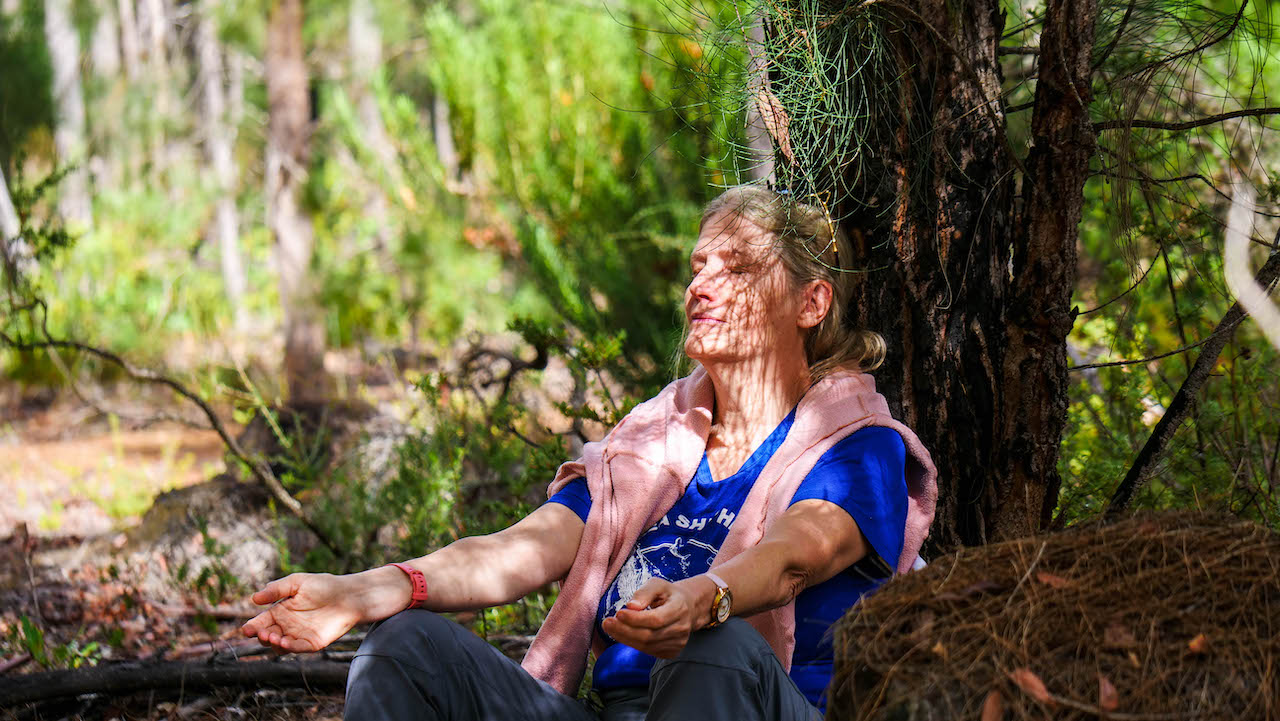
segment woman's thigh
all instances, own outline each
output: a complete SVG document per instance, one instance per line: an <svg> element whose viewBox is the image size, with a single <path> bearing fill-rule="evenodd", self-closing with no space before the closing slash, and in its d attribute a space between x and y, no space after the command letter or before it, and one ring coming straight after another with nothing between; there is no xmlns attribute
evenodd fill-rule
<svg viewBox="0 0 1280 721"><path fill-rule="evenodd" d="M349 721L372 719L456 720L598 721L597 716L575 699L530 676L521 666L461 626L430 611L417 609L403 612L374 626L357 652L349 673L345 717Z"/></svg>
<svg viewBox="0 0 1280 721"><path fill-rule="evenodd" d="M769 645L750 624L739 618L733 618L721 626L696 632L676 658L658 661L650 675L648 721L671 721L696 718L702 721L814 721L822 717L794 683Z"/></svg>

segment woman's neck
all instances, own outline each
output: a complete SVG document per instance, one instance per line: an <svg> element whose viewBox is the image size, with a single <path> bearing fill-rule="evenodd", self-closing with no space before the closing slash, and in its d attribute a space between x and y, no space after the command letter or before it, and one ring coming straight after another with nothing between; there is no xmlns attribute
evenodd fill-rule
<svg viewBox="0 0 1280 721"><path fill-rule="evenodd" d="M785 363L776 358L757 358L729 363L704 364L713 385L715 394L715 408L713 416L714 434L720 442L729 445L747 444L752 448L787 415L810 385L810 376L807 364L801 355L798 362Z"/></svg>

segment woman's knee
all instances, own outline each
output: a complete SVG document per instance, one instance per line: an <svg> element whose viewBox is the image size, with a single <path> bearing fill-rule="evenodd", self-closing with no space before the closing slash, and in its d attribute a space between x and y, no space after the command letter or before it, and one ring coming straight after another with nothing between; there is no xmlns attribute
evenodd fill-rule
<svg viewBox="0 0 1280 721"><path fill-rule="evenodd" d="M719 626L692 633L682 652L672 659L659 659L652 671L652 675L662 675L666 669L676 666L688 667L707 666L722 670L736 670L754 674L758 666L773 656L773 651L761 635L746 621L736 617ZM688 673L681 673L686 678L693 678Z"/></svg>
<svg viewBox="0 0 1280 721"><path fill-rule="evenodd" d="M712 661L723 664L727 659L745 659L758 657L762 651L771 652L767 642L749 623L739 617L733 617L721 625L693 633L685 647L674 660L691 661Z"/></svg>
<svg viewBox="0 0 1280 721"><path fill-rule="evenodd" d="M400 612L374 625L369 631L357 651L357 655L365 655L391 657L421 668L426 663L444 661L450 649L456 647L455 623L433 612L421 609L414 609Z"/></svg>

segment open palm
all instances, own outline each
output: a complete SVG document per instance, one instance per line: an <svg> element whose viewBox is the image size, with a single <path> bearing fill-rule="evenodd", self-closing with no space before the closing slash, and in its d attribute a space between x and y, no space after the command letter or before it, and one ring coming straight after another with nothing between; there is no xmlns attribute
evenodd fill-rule
<svg viewBox="0 0 1280 721"><path fill-rule="evenodd" d="M263 644L274 646L288 652L313 652L322 649L344 634L360 621L362 614L358 604L352 602L353 595L341 578L327 574L293 574L272 582L252 596L252 601L258 605L275 604L244 624L242 631L248 637L256 636Z"/></svg>

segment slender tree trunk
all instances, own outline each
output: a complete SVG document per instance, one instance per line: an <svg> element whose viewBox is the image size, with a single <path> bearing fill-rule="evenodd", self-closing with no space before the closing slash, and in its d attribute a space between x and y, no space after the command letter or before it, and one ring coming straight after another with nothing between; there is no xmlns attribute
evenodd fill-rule
<svg viewBox="0 0 1280 721"><path fill-rule="evenodd" d="M747 48L749 58L748 71L748 88L745 126L748 146L751 150L748 173L750 180L766 182L771 185L776 182L774 167L774 148L760 111L761 104L769 91L768 63L765 41L765 20L763 14L758 13L752 16L748 29Z"/></svg>
<svg viewBox="0 0 1280 721"><path fill-rule="evenodd" d="M15 285L20 278L33 270L34 260L31 256L30 248L21 234L20 221L10 195L4 175L0 171L0 267L0 279L11 281Z"/></svg>
<svg viewBox="0 0 1280 721"><path fill-rule="evenodd" d="M446 189L454 193L465 195L474 191L476 185L470 172L463 170L461 166L460 157L453 139L448 100L443 91L436 89L432 97L432 110L433 136L437 151L437 158L444 171Z"/></svg>
<svg viewBox="0 0 1280 721"><path fill-rule="evenodd" d="M266 72L268 103L268 137L265 175L268 207L268 223L276 239L280 299L283 307L285 330L285 370L290 403L322 401L329 395L323 367L324 331L310 276L313 247L313 231L310 219L300 206L299 197L308 166L311 125L307 72L302 41L303 6L301 0L277 0L272 5L268 25L266 56Z"/></svg>
<svg viewBox="0 0 1280 721"><path fill-rule="evenodd" d="M349 9L348 37L351 61L352 80L361 125L366 135L365 140L379 160L392 172L399 171L396 162L396 152L387 132L372 86L374 78L383 69L382 36L374 15L371 0L352 0Z"/></svg>
<svg viewBox="0 0 1280 721"><path fill-rule="evenodd" d="M892 88L895 107L872 129L854 164L848 150L833 149L834 167L818 184L836 188L836 213L851 237L855 256L843 264L857 273L850 315L856 324L885 334L890 346L889 359L875 375L894 410L922 437L939 468L940 495L932 542L944 548L1023 536L1045 525L1057 499L1059 481L1056 468L1067 403L1066 338L1073 316L1068 303L1075 275L1075 246L1091 137L1087 124L1088 52L1092 42L1093 4L1050 0L1041 48L1041 77L1022 199L1016 198L1014 179L1019 162L1007 144L997 52L1004 18L995 0L956 4L940 0L916 0L907 12L888 5L870 12L884 12L894 60L876 87ZM1082 98L1062 94L1073 82L1081 88Z"/></svg>
<svg viewBox="0 0 1280 721"><path fill-rule="evenodd" d="M168 133L171 121L178 109L171 80L172 74L168 50L170 45L169 36L174 32L175 26L170 17L169 8L163 0L142 0L139 7L138 28L145 59L145 79L150 101L145 114L151 182L160 184L165 171L172 165L170 151L174 149L168 141Z"/></svg>
<svg viewBox="0 0 1280 721"><path fill-rule="evenodd" d="M80 49L79 38L71 18L69 0L45 0L45 31L53 73L53 96L56 114L54 140L59 163L63 165L72 164L78 166L62 180L59 195L59 211L65 220L83 229L92 228L92 209L86 170L85 118L80 71Z"/></svg>
<svg viewBox="0 0 1280 721"><path fill-rule="evenodd" d="M244 55L239 51L229 48L225 48L226 52L225 59L227 78L227 101L228 123L232 129L239 129L244 118L244 79L246 60Z"/></svg>
<svg viewBox="0 0 1280 721"><path fill-rule="evenodd" d="M195 40L202 104L199 120L203 126L205 156L211 168L218 195L216 202L213 233L217 241L225 290L234 315L235 326L239 331L245 328L247 320L243 301L247 284L239 239L239 223L236 202L237 175L232 150L236 128L228 124L224 81L222 49L217 40L214 24L209 12L210 4L202 4L196 21Z"/></svg>
<svg viewBox="0 0 1280 721"><path fill-rule="evenodd" d="M127 78L131 83L137 80L139 73L140 60L139 37L135 10L132 0L118 0L117 5L120 24L120 45L121 57Z"/></svg>
<svg viewBox="0 0 1280 721"><path fill-rule="evenodd" d="M403 182L399 168L396 151L389 137L372 85L375 76L382 68L382 37L369 0L351 0L349 7L348 40L351 63L351 88L355 99L363 140L376 158L380 170L394 187ZM376 224L379 247L388 247L390 235L387 197L379 186L371 184L366 194L365 215Z"/></svg>
<svg viewBox="0 0 1280 721"><path fill-rule="evenodd" d="M90 53L95 74L103 78L112 79L119 73L121 62L119 30L116 23L111 2L98 2L95 3L98 14L93 33Z"/></svg>

